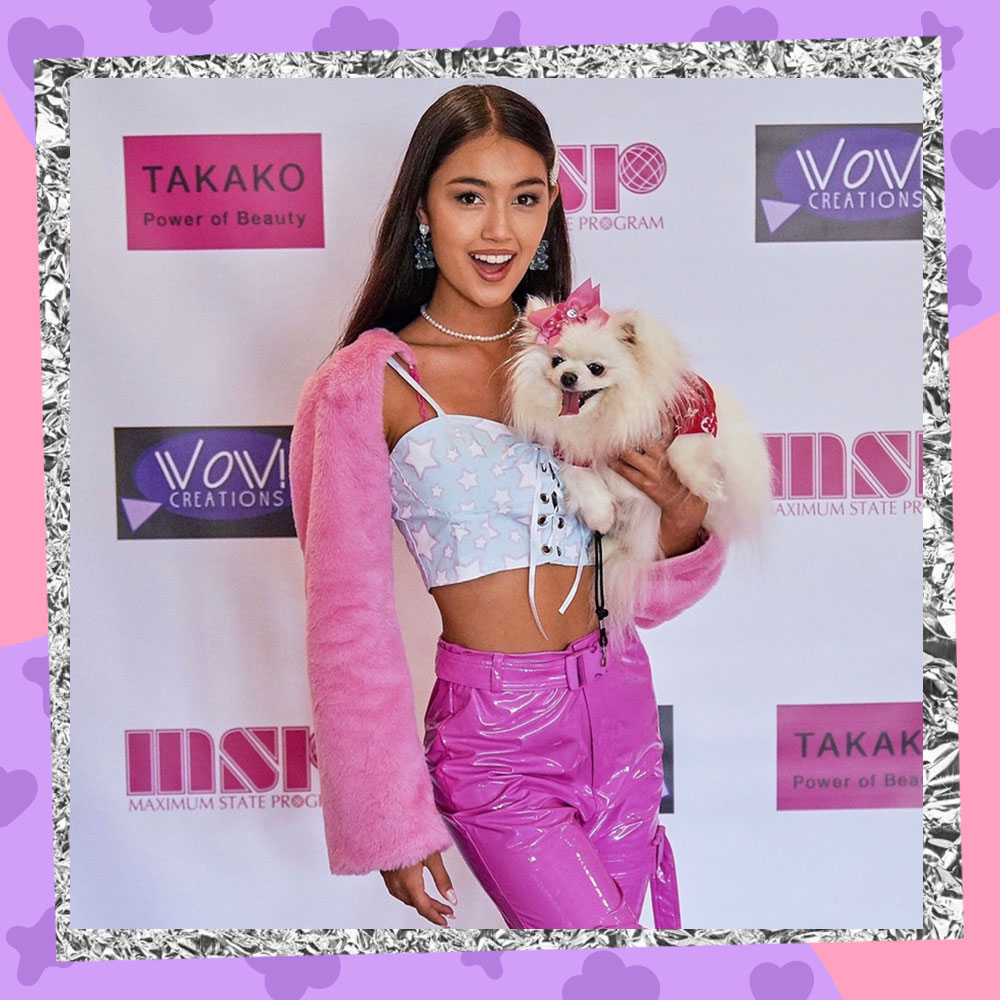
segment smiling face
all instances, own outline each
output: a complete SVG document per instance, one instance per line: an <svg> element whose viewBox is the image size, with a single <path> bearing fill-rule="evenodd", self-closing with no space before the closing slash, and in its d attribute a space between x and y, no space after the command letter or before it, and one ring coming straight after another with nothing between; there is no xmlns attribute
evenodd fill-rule
<svg viewBox="0 0 1000 1000"><path fill-rule="evenodd" d="M483 310L509 309L509 298L522 279L546 228L549 208L559 189L549 188L544 157L528 146L507 137L488 134L467 141L446 158L431 177L425 204L417 208L420 221L430 225L430 237L439 273L432 300L435 311L457 323L464 320L473 326L484 318Z"/></svg>

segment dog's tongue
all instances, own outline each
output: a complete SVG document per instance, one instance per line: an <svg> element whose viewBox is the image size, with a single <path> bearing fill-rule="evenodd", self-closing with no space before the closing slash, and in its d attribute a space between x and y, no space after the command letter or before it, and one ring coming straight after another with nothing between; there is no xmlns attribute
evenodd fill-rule
<svg viewBox="0 0 1000 1000"><path fill-rule="evenodd" d="M559 415L575 415L579 413L580 406L579 401L579 392L564 390L562 392L563 399L562 408Z"/></svg>

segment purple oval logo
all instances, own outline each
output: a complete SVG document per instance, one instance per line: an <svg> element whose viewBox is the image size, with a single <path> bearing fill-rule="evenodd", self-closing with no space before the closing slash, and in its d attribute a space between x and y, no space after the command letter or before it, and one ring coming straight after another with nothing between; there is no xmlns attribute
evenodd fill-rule
<svg viewBox="0 0 1000 1000"><path fill-rule="evenodd" d="M162 440L142 453L133 466L133 478L142 496L181 516L211 520L228 520L252 518L276 512L290 505L287 472L288 442L283 438L250 430L216 428L182 433Z"/></svg>
<svg viewBox="0 0 1000 1000"><path fill-rule="evenodd" d="M786 201L800 203L803 209L819 216L850 221L872 221L895 218L922 211L923 201L921 166L921 134L900 129L844 126L799 141L780 156L775 167L775 184Z"/></svg>

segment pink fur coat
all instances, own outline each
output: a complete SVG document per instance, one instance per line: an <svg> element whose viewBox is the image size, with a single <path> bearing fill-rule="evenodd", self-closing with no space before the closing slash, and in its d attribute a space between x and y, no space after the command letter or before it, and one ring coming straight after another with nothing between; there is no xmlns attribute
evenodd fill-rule
<svg viewBox="0 0 1000 1000"><path fill-rule="evenodd" d="M386 329L371 329L337 352L306 381L297 409L290 445L290 485L294 520L305 563L306 653L320 781L320 792L330 870L335 874L361 874L411 865L453 843L433 803L432 788L417 727L412 682L394 602L389 450L383 436L382 397L386 359L395 352L413 364L411 348ZM651 564L637 611L637 624L647 629L675 616L701 598L718 580L724 560L724 546L711 534L694 551Z"/></svg>

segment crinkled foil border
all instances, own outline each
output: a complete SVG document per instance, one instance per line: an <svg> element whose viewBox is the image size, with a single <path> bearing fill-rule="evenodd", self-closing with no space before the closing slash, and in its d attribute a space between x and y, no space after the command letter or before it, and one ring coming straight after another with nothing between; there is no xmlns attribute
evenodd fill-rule
<svg viewBox="0 0 1000 1000"><path fill-rule="evenodd" d="M43 401L51 680L55 878L57 948L59 960L157 959L185 957L490 950L960 938L963 934L960 849L950 411L947 342L941 66L938 37L889 38L322 53L297 53L40 60L35 69ZM625 931L170 929L70 929L69 684L69 280L69 82L76 77L295 78L374 77L511 78L606 77L913 77L923 80L924 418L923 612L924 686L923 928L918 930L761 930Z"/></svg>

